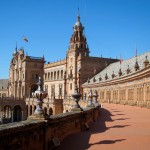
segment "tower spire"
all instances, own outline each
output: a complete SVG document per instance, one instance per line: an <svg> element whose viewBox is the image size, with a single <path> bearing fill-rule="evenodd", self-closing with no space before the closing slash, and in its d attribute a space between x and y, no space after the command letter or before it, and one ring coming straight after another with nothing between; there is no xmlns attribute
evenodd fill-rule
<svg viewBox="0 0 150 150"><path fill-rule="evenodd" d="M17 43L16 41L16 46L15 50L17 53Z"/></svg>
<svg viewBox="0 0 150 150"><path fill-rule="evenodd" d="M80 18L79 7L78 9L77 18L77 22L80 22Z"/></svg>
<svg viewBox="0 0 150 150"><path fill-rule="evenodd" d="M14 56L17 52L17 43L16 41L16 46L14 51L13 54Z"/></svg>
<svg viewBox="0 0 150 150"><path fill-rule="evenodd" d="M136 47L136 61L137 59L138 53L137 44Z"/></svg>

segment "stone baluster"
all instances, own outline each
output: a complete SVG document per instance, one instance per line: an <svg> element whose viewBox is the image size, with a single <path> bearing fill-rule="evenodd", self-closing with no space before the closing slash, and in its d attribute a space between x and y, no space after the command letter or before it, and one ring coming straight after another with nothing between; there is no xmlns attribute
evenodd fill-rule
<svg viewBox="0 0 150 150"><path fill-rule="evenodd" d="M93 96L93 103L95 107L100 106L97 100L98 96L97 90L95 90Z"/></svg>
<svg viewBox="0 0 150 150"><path fill-rule="evenodd" d="M74 103L72 108L71 111L81 111L82 109L78 103L80 99L81 95L81 94L78 93L78 88L76 84L75 87L75 91L72 95L73 99L74 99Z"/></svg>
<svg viewBox="0 0 150 150"><path fill-rule="evenodd" d="M33 93L33 97L36 98L36 108L33 115L29 116L28 120L29 119L48 119L48 115L45 114L43 108L42 107L43 103L43 99L47 97L48 93L47 95L47 92L43 91L43 86L42 88L43 83L41 78L39 76L39 80L37 84L38 84L38 89Z"/></svg>
<svg viewBox="0 0 150 150"><path fill-rule="evenodd" d="M87 107L95 107L92 101L92 97L93 97L92 93L92 89L90 89L90 91L88 95L88 103Z"/></svg>

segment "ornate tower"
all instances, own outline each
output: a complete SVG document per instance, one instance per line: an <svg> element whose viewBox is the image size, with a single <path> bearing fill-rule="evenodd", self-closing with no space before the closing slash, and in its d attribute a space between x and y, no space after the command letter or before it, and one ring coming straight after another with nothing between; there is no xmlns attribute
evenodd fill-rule
<svg viewBox="0 0 150 150"><path fill-rule="evenodd" d="M80 17L78 14L77 19L77 20L74 26L73 27L74 32L73 33L70 39L70 44L69 48L67 52L66 61L66 94L69 96L74 92L75 88L75 84L77 84L79 88L79 92L80 92L80 88L81 84L80 81L80 77L82 62L81 60L85 57L88 57L89 55L89 49L87 45L86 38L83 31L84 31L84 27L83 27L81 22L80 21Z"/></svg>

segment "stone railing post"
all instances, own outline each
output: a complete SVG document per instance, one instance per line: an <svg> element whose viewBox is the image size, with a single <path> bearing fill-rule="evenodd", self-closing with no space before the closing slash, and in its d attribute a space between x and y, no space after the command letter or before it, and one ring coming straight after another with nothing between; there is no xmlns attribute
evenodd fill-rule
<svg viewBox="0 0 150 150"><path fill-rule="evenodd" d="M38 89L32 94L35 99L36 97L36 108L33 115L29 116L28 120L29 119L47 119L48 117L44 112L43 108L42 107L43 103L43 99L47 97L47 92L43 91L43 86L42 88L43 83L41 78L39 76L39 80L37 84L38 85Z"/></svg>
<svg viewBox="0 0 150 150"><path fill-rule="evenodd" d="M97 90L95 90L93 96L93 103L95 107L100 106L97 100L98 96Z"/></svg>
<svg viewBox="0 0 150 150"><path fill-rule="evenodd" d="M81 95L81 94L78 93L78 88L76 84L75 86L75 91L73 95L72 93L73 100L74 98L74 103L72 108L71 111L81 111L82 109L78 103L80 99Z"/></svg>
<svg viewBox="0 0 150 150"><path fill-rule="evenodd" d="M88 95L88 103L87 107L95 107L92 101L92 97L93 97L92 93L92 89L90 89L90 91Z"/></svg>

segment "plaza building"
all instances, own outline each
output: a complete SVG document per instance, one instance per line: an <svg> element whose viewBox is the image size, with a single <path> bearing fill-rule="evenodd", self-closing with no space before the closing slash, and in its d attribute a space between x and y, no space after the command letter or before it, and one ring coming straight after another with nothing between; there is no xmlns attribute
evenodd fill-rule
<svg viewBox="0 0 150 150"><path fill-rule="evenodd" d="M149 83L149 63L150 51L142 55L134 57L130 59L119 62L118 59L105 58L101 57L96 57L90 56L90 52L86 37L84 34L84 27L80 20L80 16L78 15L74 26L73 27L73 33L70 39L69 47L66 53L66 58L62 60L56 62L50 63L51 62L45 63L44 57L34 57L25 55L23 49L15 49L10 65L8 87L8 96L17 99L21 99L25 101L27 106L24 109L28 117L33 114L36 108L36 102L34 98L32 98L32 93L37 90L37 86L38 78L42 77L44 82L43 87L48 94L47 98L43 102L43 108L45 112L49 115L70 111L73 103L72 96L75 90L75 85L77 85L79 93L82 95L80 104L84 107L86 107L88 101L88 97L89 91L97 92L99 96L98 98L99 102L109 102L118 103L141 106L145 107L149 107L149 96L150 92Z"/></svg>
<svg viewBox="0 0 150 150"><path fill-rule="evenodd" d="M78 14L77 20L73 28L73 33L70 39L69 49L67 50L66 57L64 60L59 61L51 63L44 64L44 58L32 57L24 54L24 50L22 49L19 50L16 48L13 55L10 66L9 81L9 96L19 98L25 98L27 106L28 115L32 115L35 109L36 105L33 98L31 98L32 94L37 88L38 77L42 77L44 81L44 88L48 93L48 97L43 106L47 114L52 114L53 110L54 114L59 113L63 111L61 104L57 103L57 107L54 103L59 99L61 101L63 99L70 99L73 92L74 92L76 83L78 85L79 91L81 94L83 93L82 84L86 82L90 78L100 71L105 68L105 63L110 64L119 60L115 59L98 57L93 57L88 54L90 53L86 38L84 34L84 27L80 21L80 17ZM62 111L58 110L62 108ZM55 108L57 111L54 110L54 106Z"/></svg>
<svg viewBox="0 0 150 150"><path fill-rule="evenodd" d="M57 62L45 64L44 67L44 85L46 90L47 88L49 98L53 98L51 97L66 99L71 98L72 93L74 93L76 83L78 85L79 91L82 95L83 93L82 84L86 82L89 78L93 77L95 74L99 72L105 68L105 63L110 64L119 60L115 59L98 57L93 57L89 55L90 51L87 42L87 40L84 34L84 27L81 22L80 20L80 16L78 14L77 19L77 20L74 26L73 27L73 33L70 39L70 42L69 47L66 54L66 58L63 60Z"/></svg>
<svg viewBox="0 0 150 150"><path fill-rule="evenodd" d="M45 62L43 57L35 57L29 56L24 54L24 52L23 48L19 49L16 47L12 58L10 63L9 76L9 80L0 80L0 95L1 93L0 102L0 123L2 124L19 121L26 120L27 118L28 112L28 108L26 105L26 98L28 97L32 97L32 93L36 90L37 90L37 86L38 78L42 76L43 76L44 69L43 71L44 63Z"/></svg>
<svg viewBox="0 0 150 150"><path fill-rule="evenodd" d="M84 93L88 94L88 93L91 89L94 93L95 89L98 92L99 98L98 98L100 103L104 102L111 103L115 103L119 104L137 106L150 108L150 66L149 62L150 56L150 52L147 52L143 54L123 61L113 63L109 65L104 69L93 77L87 82L82 85Z"/></svg>

